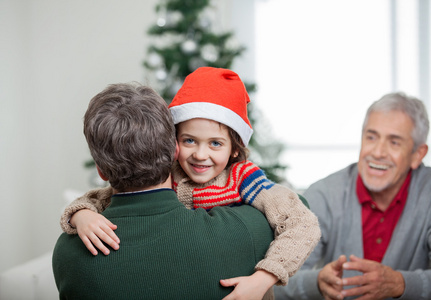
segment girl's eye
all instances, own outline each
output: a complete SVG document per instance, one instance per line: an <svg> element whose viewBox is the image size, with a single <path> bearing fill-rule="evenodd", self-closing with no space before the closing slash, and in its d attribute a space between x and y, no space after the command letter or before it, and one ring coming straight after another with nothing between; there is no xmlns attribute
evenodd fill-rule
<svg viewBox="0 0 431 300"><path fill-rule="evenodd" d="M193 144L194 142L195 141L191 138L187 138L189 139L185 139L184 142L184 143L189 144Z"/></svg>
<svg viewBox="0 0 431 300"><path fill-rule="evenodd" d="M216 141L212 141L211 144L212 147L220 147L222 144L220 142Z"/></svg>

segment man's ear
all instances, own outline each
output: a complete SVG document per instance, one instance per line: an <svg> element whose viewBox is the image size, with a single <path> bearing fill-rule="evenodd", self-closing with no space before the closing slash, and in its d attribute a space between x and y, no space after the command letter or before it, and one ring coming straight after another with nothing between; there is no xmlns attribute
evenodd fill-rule
<svg viewBox="0 0 431 300"><path fill-rule="evenodd" d="M175 157L174 155L175 161L177 160L179 155L179 150L180 152L178 142L176 142Z"/></svg>
<svg viewBox="0 0 431 300"><path fill-rule="evenodd" d="M102 180L107 181L108 181L108 179L102 172L97 165L96 166L98 173Z"/></svg>
<svg viewBox="0 0 431 300"><path fill-rule="evenodd" d="M427 153L428 149L428 146L425 144L423 144L419 146L413 154L413 158L411 164L411 168L414 169L418 168L420 164L421 164L423 159Z"/></svg>

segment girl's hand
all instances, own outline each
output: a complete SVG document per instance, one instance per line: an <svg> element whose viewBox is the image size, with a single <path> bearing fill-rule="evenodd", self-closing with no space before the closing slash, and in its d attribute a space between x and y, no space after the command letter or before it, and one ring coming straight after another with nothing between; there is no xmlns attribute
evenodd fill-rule
<svg viewBox="0 0 431 300"><path fill-rule="evenodd" d="M257 270L253 275L220 280L221 285L227 287L231 286L235 286L234 290L230 294L226 296L223 300L238 300L242 299L251 300L261 300L264 296L267 291L278 281L278 278L272 274L263 270Z"/></svg>
<svg viewBox="0 0 431 300"><path fill-rule="evenodd" d="M79 236L87 248L93 255L99 254L95 247L97 247L100 251L106 255L110 253L109 249L101 242L103 241L115 250L118 250L120 241L114 232L114 230L118 227L103 216L88 209L82 209L73 214L70 220L70 224L76 228Z"/></svg>

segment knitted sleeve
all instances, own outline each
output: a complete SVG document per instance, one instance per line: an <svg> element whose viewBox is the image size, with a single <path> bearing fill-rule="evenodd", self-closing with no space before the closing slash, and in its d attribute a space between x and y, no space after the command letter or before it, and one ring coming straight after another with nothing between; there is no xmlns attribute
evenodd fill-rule
<svg viewBox="0 0 431 300"><path fill-rule="evenodd" d="M77 230L68 222L74 213L82 209L89 209L97 213L101 213L109 206L111 197L113 193L112 188L109 186L105 188L91 190L82 196L76 199L70 204L66 207L60 219L60 223L62 230L68 234L77 234Z"/></svg>
<svg viewBox="0 0 431 300"><path fill-rule="evenodd" d="M251 162L248 162L235 165L232 169L233 176L238 176L239 180L239 191L244 203L251 205L264 213L270 225L274 231L274 240L271 244L264 258L256 265L256 269L263 269L277 276L279 280L277 284L286 285L289 278L295 274L303 264L317 244L321 235L317 217L305 206L296 193L284 186L274 183L267 179L263 171Z"/></svg>

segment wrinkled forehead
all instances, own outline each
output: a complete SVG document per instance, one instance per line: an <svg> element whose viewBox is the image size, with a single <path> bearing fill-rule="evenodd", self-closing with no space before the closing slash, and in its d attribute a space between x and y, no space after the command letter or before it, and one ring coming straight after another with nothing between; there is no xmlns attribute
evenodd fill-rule
<svg viewBox="0 0 431 300"><path fill-rule="evenodd" d="M407 139L412 138L412 132L414 128L414 124L411 118L405 113L401 111L397 110L393 110L389 111L374 111L370 113L364 124L363 133L370 133L370 132L384 136L398 136Z"/></svg>

